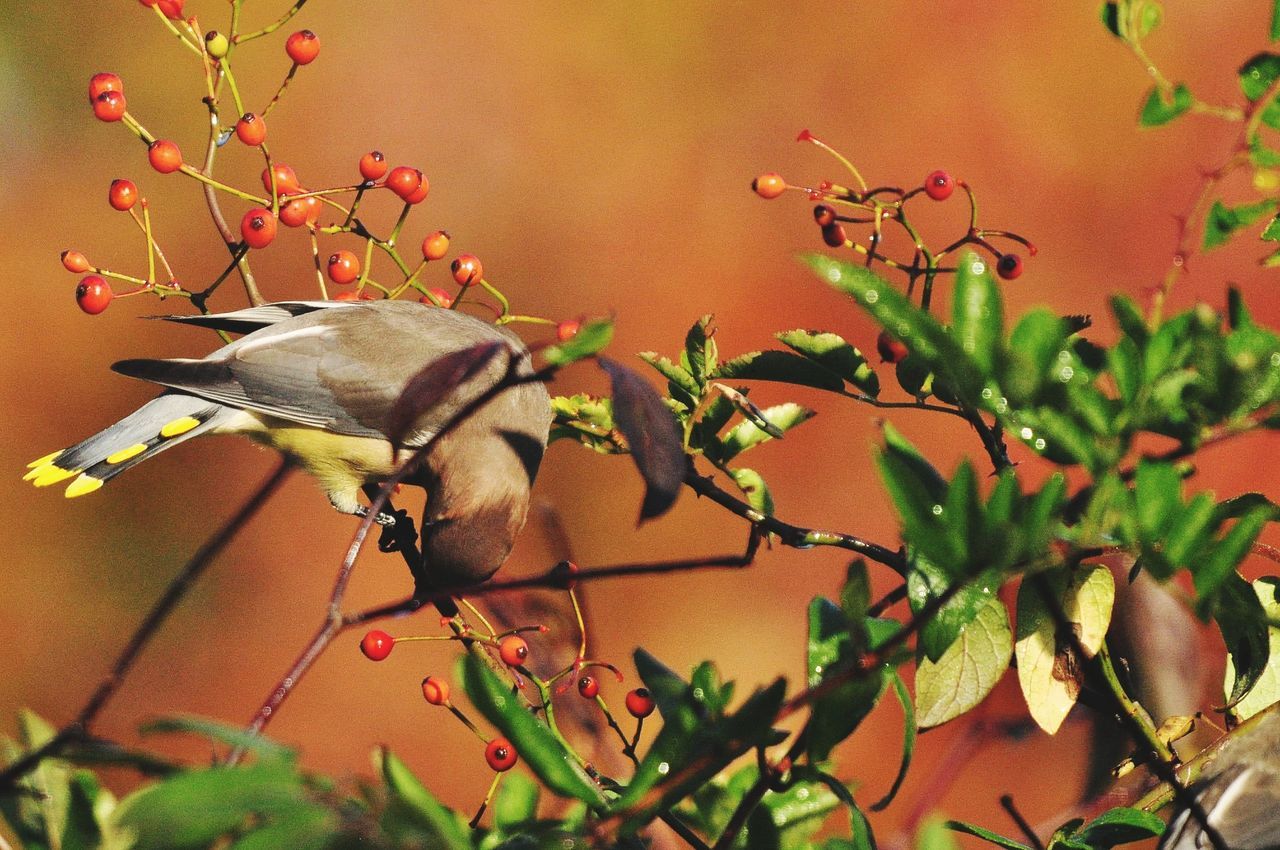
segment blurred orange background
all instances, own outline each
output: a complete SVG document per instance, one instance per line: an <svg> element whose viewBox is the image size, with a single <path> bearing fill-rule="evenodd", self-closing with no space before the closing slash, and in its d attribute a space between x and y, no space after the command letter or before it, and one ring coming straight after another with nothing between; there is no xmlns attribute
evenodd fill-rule
<svg viewBox="0 0 1280 850"><path fill-rule="evenodd" d="M317 31L324 47L269 118L271 150L311 187L354 183L358 157L371 148L424 170L433 188L405 229L406 257L429 230L448 228L456 250L473 251L519 311L556 318L617 313L616 358L651 349L674 355L695 318L714 311L724 355L769 346L773 332L802 326L835 331L869 351L877 331L854 305L813 278L793 257L822 245L802 194L767 203L748 190L755 174L776 169L799 184L845 177L832 158L792 139L806 126L854 160L872 184L913 185L939 166L976 187L983 224L1025 233L1041 252L1006 290L1009 316L1036 304L1101 318L1097 338L1112 338L1105 297L1117 289L1138 296L1169 268L1180 214L1232 145L1238 127L1195 115L1160 130L1139 131L1135 114L1150 85L1144 71L1098 21L1097 4L850 3L316 3L282 31L237 52L237 79L248 102L261 110L288 67L283 36L301 26ZM136 319L189 305L134 297L93 318L78 312L58 252L75 247L97 264L143 276L146 258L136 228L104 202L111 178L132 177L150 200L158 239L189 287L204 286L227 262L194 181L150 171L142 147L120 126L96 123L84 99L89 75L109 69L124 77L131 113L195 158L206 134L200 67L148 11L131 2L67 1L34 13L7 2L0 40L0 196L6 260L2 464L13 524L0 542L0 727L11 733L23 705L58 723L70 719L166 581L276 463L244 440L198 440L122 476L103 492L73 501L19 483L24 463L110 424L154 393L108 370L124 356L200 356L217 342L210 334ZM98 724L99 733L131 742L146 717L188 712L245 722L316 626L355 521L335 514L314 484L299 474L237 540L166 625ZM746 572L708 572L596 584L585 590L593 615L592 654L630 668L630 652L642 645L680 671L708 657L743 688L802 674L806 602L838 591L848 559L840 550L771 550ZM340 774L366 772L374 744L394 747L451 806L474 808L489 781L478 743L457 722L423 703L417 684L426 673L450 674L456 646L411 643L378 665L362 658L353 631L326 653L270 727L271 735L301 747L306 765ZM578 563L594 565L736 551L746 535L742 523L686 493L669 517L635 528L641 488L630 462L559 443L549 450L536 495L561 520ZM821 414L785 440L755 450L750 461L770 482L781 518L896 545L897 527L871 465L878 412L818 393L760 384L756 402L801 401ZM928 786L966 726L926 734L900 801L872 822L887 840L919 805L1006 830L997 797L1011 791L1034 823L1068 806L1079 791L1086 726L986 746L940 797ZM1164 72L1211 102L1238 102L1235 67L1264 47L1271 4L1166 2L1166 22L1147 45ZM1173 302L1223 304L1227 281L1240 285L1260 319L1276 322L1275 273L1255 265L1266 248L1246 237L1229 249L1194 258ZM896 769L901 717L890 699L838 754L838 775L863 782L862 801L880 796ZM311 258L304 234L285 231L254 263L266 296L312 297ZM1275 487L1258 477L1257 453L1275 447L1258 438L1210 454L1198 482L1224 494ZM892 418L945 471L979 447L968 432L911 411ZM348 600L351 608L398 598L409 588L402 564L372 552L363 557ZM509 575L541 571L566 553L538 519L506 569ZM256 153L232 140L220 153L220 178L252 189L262 166ZM960 196L923 214L938 245L964 230ZM559 377L554 392L605 389L595 369L579 365ZM226 26L226 3L188 0L203 29ZM269 23L286 4L247 3L246 30ZM438 633L434 615L384 626L395 634ZM230 310L244 302L233 278L210 306ZM998 715L1020 717L1015 687L1001 687ZM387 203L366 215L385 234L397 211ZM1045 468L1019 450L1030 482ZM619 705L624 687L606 681L604 695ZM891 575L875 569L878 590L892 587ZM426 282L446 286L444 263ZM332 237L321 250L359 244Z"/></svg>

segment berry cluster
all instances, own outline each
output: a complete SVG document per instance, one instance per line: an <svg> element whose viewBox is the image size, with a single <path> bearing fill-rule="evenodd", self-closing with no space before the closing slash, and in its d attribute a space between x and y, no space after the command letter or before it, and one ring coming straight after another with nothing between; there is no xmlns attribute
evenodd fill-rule
<svg viewBox="0 0 1280 850"><path fill-rule="evenodd" d="M655 711L655 702L649 691L642 687L627 692L624 701L627 712L637 721L633 736L629 738L623 733L601 693L601 682L590 670L603 669L611 671L619 682L623 681L623 674L610 663L586 659L585 625L572 580L566 586L577 620L581 637L578 654L569 666L544 679L529 670L532 649L522 633L543 633L549 630L543 626L525 626L497 634L474 606L463 603L483 625L485 631L476 631L461 617L441 619L441 624L452 631L447 635L419 635L394 637L382 630L371 630L364 635L360 643L361 652L372 661L382 661L388 658L397 643L442 640L461 641L473 652L488 651L490 664L509 671L515 694L524 694L528 682L534 684L541 705L530 699L530 708L550 714L552 697L575 687L580 697L595 704L621 739L623 753L637 764L636 751L644 719ZM496 789L501 774L511 769L518 762L518 752L510 740L503 736L488 737L451 699L449 681L429 674L420 682L423 697L429 705L445 707L484 742L485 763L498 775L472 823L478 822ZM573 564L565 561L562 565L570 574L577 569Z"/></svg>

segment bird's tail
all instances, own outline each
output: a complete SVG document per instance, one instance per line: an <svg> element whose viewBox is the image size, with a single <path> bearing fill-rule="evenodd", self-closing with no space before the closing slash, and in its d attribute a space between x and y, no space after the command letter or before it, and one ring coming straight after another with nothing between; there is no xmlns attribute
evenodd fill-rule
<svg viewBox="0 0 1280 850"><path fill-rule="evenodd" d="M213 428L225 417L234 414L229 408L197 397L181 393L164 393L104 430L73 446L51 454L30 463L24 478L38 487L49 486L76 477L66 489L68 499L95 491L111 478L128 468L170 447Z"/></svg>

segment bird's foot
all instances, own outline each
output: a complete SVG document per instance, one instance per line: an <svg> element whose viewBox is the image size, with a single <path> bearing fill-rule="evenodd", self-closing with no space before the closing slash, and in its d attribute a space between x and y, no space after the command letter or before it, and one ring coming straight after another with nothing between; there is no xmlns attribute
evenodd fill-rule
<svg viewBox="0 0 1280 850"><path fill-rule="evenodd" d="M417 534L414 523L405 510L396 510L390 515L392 522L383 524L378 544L379 550L383 552L392 552L408 550L412 550L416 552Z"/></svg>
<svg viewBox="0 0 1280 850"><path fill-rule="evenodd" d="M397 524L398 519L405 516L405 511L397 511L393 513L388 513L380 511L374 516L374 522L385 529L389 529ZM367 517L369 513L369 509L365 506L361 505L357 505L355 509L355 515L361 518Z"/></svg>

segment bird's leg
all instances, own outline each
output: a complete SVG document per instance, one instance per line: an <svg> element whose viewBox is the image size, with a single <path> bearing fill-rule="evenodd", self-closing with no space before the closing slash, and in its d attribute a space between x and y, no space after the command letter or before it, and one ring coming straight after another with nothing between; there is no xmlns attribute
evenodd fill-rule
<svg viewBox="0 0 1280 850"><path fill-rule="evenodd" d="M379 511L374 518L375 523L384 528L384 530L389 530L394 527L406 512L402 511L391 513ZM354 515L361 518L367 517L369 513L368 507L361 505L357 505L354 510Z"/></svg>

